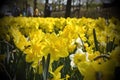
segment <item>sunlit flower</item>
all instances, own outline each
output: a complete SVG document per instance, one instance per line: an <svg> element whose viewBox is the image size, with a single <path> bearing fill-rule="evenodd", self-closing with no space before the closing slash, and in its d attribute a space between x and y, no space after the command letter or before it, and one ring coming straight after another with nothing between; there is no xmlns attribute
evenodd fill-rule
<svg viewBox="0 0 120 80"><path fill-rule="evenodd" d="M119 38L120 30L120 22L118 19L112 18L108 20L103 19L105 18L100 18L96 19L88 18L83 17L79 19L75 18L66 18L68 19L62 18L43 18L37 17L39 18L29 17L30 18L24 17L7 17L0 19L0 39L3 40L14 42L15 46L25 54L26 54L25 60L32 63L32 67L35 71L39 66L40 70L39 70L42 74L42 71L40 67L40 60L41 62L43 56L46 56L45 57L49 54L51 55L50 62L50 63L51 70L49 70L52 75L53 75L53 79L51 80L62 80L66 79L67 80L69 76L67 74L66 77L61 79L61 70L63 67L63 65L58 67L55 71L50 71L52 70L52 66L51 65L54 61L59 61L61 57L62 58L69 57L71 61L70 64L73 69L75 67L79 69L80 73L84 76L83 80L95 80L99 77L103 80L112 80L114 77L114 71L115 67L120 66L120 36ZM93 29L95 29L96 33L96 37L98 42L99 50L95 52L95 45L93 33ZM108 43L113 41L113 47L112 51L108 53L105 49L109 47L108 45L112 45ZM104 57L100 57L102 56L102 54L109 56L108 58ZM100 76L97 75L99 74Z"/></svg>
<svg viewBox="0 0 120 80"><path fill-rule="evenodd" d="M76 53L74 56L74 63L77 64L83 61L83 62L86 61L86 57L85 54Z"/></svg>
<svg viewBox="0 0 120 80"><path fill-rule="evenodd" d="M24 50L25 48L25 47L29 46L29 43L24 35L22 35L20 31L16 28L11 28L10 30L12 37L13 35L15 45L21 50Z"/></svg>
<svg viewBox="0 0 120 80"><path fill-rule="evenodd" d="M53 76L52 80L63 80L65 79L61 79L61 73L60 72L63 67L63 66L64 65L60 66L53 72L50 72Z"/></svg>

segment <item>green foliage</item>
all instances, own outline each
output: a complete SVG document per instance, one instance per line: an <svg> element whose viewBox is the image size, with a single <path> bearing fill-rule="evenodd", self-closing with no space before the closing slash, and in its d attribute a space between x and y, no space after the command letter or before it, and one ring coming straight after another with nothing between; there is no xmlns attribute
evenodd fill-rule
<svg viewBox="0 0 120 80"><path fill-rule="evenodd" d="M95 47L95 51L99 51L98 43L96 35L96 32L94 28L93 31L94 41Z"/></svg>
<svg viewBox="0 0 120 80"><path fill-rule="evenodd" d="M48 72L50 61L50 54L48 54L46 61L44 55L42 59L43 71L43 80L47 80L48 78Z"/></svg>

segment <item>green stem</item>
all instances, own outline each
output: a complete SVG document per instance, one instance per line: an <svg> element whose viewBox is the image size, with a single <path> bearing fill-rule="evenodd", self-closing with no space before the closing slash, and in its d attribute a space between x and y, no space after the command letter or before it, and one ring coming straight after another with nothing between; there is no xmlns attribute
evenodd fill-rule
<svg viewBox="0 0 120 80"><path fill-rule="evenodd" d="M99 51L98 42L96 36L96 32L94 28L93 30L93 35L94 39L95 49L97 51Z"/></svg>
<svg viewBox="0 0 120 80"><path fill-rule="evenodd" d="M42 59L43 69L43 80L47 80L48 76L48 72L50 61L50 54L48 54L47 59L46 61L44 55Z"/></svg>

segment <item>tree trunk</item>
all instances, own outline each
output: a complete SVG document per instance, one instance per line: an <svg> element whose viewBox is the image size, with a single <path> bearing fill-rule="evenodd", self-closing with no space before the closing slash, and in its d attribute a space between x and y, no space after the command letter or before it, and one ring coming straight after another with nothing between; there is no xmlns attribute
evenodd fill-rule
<svg viewBox="0 0 120 80"><path fill-rule="evenodd" d="M61 1L62 0L59 0L59 5L58 3L59 7L59 11L60 11Z"/></svg>
<svg viewBox="0 0 120 80"><path fill-rule="evenodd" d="M76 0L72 0L74 1L72 2L73 4L73 8L72 6L74 12L75 4L74 5L75 1Z"/></svg>
<svg viewBox="0 0 120 80"><path fill-rule="evenodd" d="M78 13L78 19L80 16L80 11L81 3L80 5L81 1L82 0L79 0L79 4Z"/></svg>
<svg viewBox="0 0 120 80"><path fill-rule="evenodd" d="M72 0L67 0L66 10L65 14L65 18L70 17L71 13L71 4Z"/></svg>
<svg viewBox="0 0 120 80"><path fill-rule="evenodd" d="M46 7L47 9L47 5L49 2L49 0L46 0L45 4L44 13L44 17L47 17L47 12Z"/></svg>
<svg viewBox="0 0 120 80"><path fill-rule="evenodd" d="M37 7L37 0L34 0L34 11Z"/></svg>
<svg viewBox="0 0 120 80"><path fill-rule="evenodd" d="M47 1L44 3L49 3L49 0L45 0Z"/></svg>

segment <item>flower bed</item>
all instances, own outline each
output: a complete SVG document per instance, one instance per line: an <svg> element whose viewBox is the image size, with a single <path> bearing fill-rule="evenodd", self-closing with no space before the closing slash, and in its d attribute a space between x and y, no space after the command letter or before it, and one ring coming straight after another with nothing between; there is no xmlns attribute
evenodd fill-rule
<svg viewBox="0 0 120 80"><path fill-rule="evenodd" d="M115 70L120 67L120 36L119 38L120 30L120 22L117 18L112 18L108 20L106 20L103 18L94 19L90 18L86 18L84 17L79 19L75 18L38 18L28 17L30 18L24 17L6 17L1 19L0 20L0 52L3 57L4 55L4 59L2 56L0 59L2 61L4 60L3 64L10 65L6 67L9 74L9 75L12 80L15 76L19 77L19 74L24 73L24 79L29 80L33 80L33 79L37 80L39 79L48 80L46 79L55 80L60 80L64 79L75 80L112 80L118 77ZM14 71L13 67L17 69Z"/></svg>

